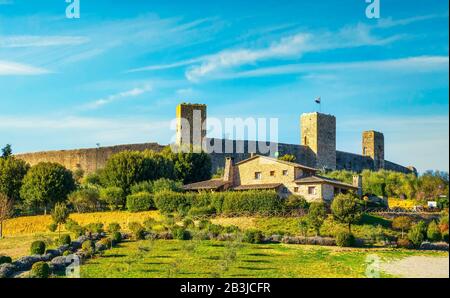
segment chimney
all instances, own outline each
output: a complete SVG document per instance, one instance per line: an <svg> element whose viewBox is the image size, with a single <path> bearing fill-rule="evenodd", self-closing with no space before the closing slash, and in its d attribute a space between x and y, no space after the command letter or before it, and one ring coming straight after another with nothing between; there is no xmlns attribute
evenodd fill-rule
<svg viewBox="0 0 450 298"><path fill-rule="evenodd" d="M226 157L225 164L224 172L224 176L223 180L226 182L233 183L234 175L234 158L232 157Z"/></svg>
<svg viewBox="0 0 450 298"><path fill-rule="evenodd" d="M360 175L357 175L353 176L353 186L358 188L357 193L358 197L361 198L362 196L362 176Z"/></svg>

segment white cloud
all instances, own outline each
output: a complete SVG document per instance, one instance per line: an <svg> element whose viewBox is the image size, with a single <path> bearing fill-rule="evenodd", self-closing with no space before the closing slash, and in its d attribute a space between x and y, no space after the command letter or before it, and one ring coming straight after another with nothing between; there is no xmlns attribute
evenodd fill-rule
<svg viewBox="0 0 450 298"><path fill-rule="evenodd" d="M46 74L50 73L50 71L42 68L36 67L29 65L7 61L0 60L0 76L21 75L39 75Z"/></svg>
<svg viewBox="0 0 450 298"><path fill-rule="evenodd" d="M111 95L107 96L109 97L99 99L82 106L82 109L95 109L125 98L134 97L138 96L151 91L152 90L152 86L148 84L146 84L146 85L126 91Z"/></svg>
<svg viewBox="0 0 450 298"><path fill-rule="evenodd" d="M37 47L64 46L73 45L80 45L89 42L88 38L80 36L42 36L20 35L15 36L0 36L0 48L14 48Z"/></svg>
<svg viewBox="0 0 450 298"><path fill-rule="evenodd" d="M396 41L404 37L401 35L393 35L388 37L382 38L373 35L371 26L359 24L355 26L347 26L341 29L337 32L324 32L306 33L302 32L282 38L278 41L274 42L265 48L253 49L245 48L225 50L213 55L203 57L201 64L190 67L186 72L187 79L194 82L200 81L202 79L211 79L225 71L245 65L252 64L265 60L298 59L305 53L312 52L343 48L350 48L364 46L382 46Z"/></svg>
<svg viewBox="0 0 450 298"><path fill-rule="evenodd" d="M316 63L312 64L308 63L298 64L293 64L263 68L230 74L225 74L219 77L222 79L226 79L250 77L256 77L278 75L308 73L326 71L334 71L377 70L384 71L423 72L448 71L449 63L449 56L418 56L416 57L410 57L395 59L364 61L333 63Z"/></svg>

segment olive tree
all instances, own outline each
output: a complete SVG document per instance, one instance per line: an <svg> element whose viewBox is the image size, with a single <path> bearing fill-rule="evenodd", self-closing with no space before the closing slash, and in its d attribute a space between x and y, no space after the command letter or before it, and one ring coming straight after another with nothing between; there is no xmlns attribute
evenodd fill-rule
<svg viewBox="0 0 450 298"><path fill-rule="evenodd" d="M58 226L58 233L60 238L60 229L61 225L66 223L66 222L69 217L69 211L65 203L56 203L51 215L54 223Z"/></svg>
<svg viewBox="0 0 450 298"><path fill-rule="evenodd" d="M331 205L331 210L333 215L333 219L340 223L347 225L349 233L351 233L351 225L357 223L361 219L362 213L361 207L358 198L351 194L338 194L334 199Z"/></svg>

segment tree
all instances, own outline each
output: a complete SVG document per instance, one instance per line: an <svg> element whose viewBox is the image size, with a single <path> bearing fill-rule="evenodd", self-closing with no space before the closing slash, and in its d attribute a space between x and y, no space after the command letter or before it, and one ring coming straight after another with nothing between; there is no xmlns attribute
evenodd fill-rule
<svg viewBox="0 0 450 298"><path fill-rule="evenodd" d="M424 241L425 237L424 233L426 234L426 227L424 232L424 230L423 224L420 221L419 223L413 226L412 227L408 233L408 239L415 245L413 246L419 247L423 241Z"/></svg>
<svg viewBox="0 0 450 298"><path fill-rule="evenodd" d="M12 149L10 144L8 144L3 148L2 149L2 155L1 157L5 159L10 157L12 154Z"/></svg>
<svg viewBox="0 0 450 298"><path fill-rule="evenodd" d="M100 199L105 202L111 210L116 210L120 209L120 206L125 207L126 203L126 196L123 190L119 187L108 187L100 190Z"/></svg>
<svg viewBox="0 0 450 298"><path fill-rule="evenodd" d="M302 236L307 236L308 228L309 224L308 223L308 219L304 217L301 217L299 221L299 226L300 232Z"/></svg>
<svg viewBox="0 0 450 298"><path fill-rule="evenodd" d="M327 210L325 204L321 202L315 202L311 203L307 217L308 225L316 231L316 236L320 235L320 229L323 224L323 223L327 217Z"/></svg>
<svg viewBox="0 0 450 298"><path fill-rule="evenodd" d="M405 216L399 216L394 219L392 223L392 226L394 229L401 230L401 238L404 238L404 232L410 229L412 224L412 220L409 217Z"/></svg>
<svg viewBox="0 0 450 298"><path fill-rule="evenodd" d="M60 203L56 203L52 213L52 218L54 222L54 223L58 225L58 232L60 238L60 227L61 225L66 223L66 222L69 217L69 211L66 205L67 204L62 203L58 202Z"/></svg>
<svg viewBox="0 0 450 298"><path fill-rule="evenodd" d="M71 172L61 165L56 163L47 163L40 163L30 169L24 178L22 187L20 191L20 195L28 206L36 208L43 207L46 215L47 208L52 208L55 203L65 201L69 193L73 191L75 187L75 183Z"/></svg>
<svg viewBox="0 0 450 298"><path fill-rule="evenodd" d="M13 201L6 196L5 194L1 193L0 194L0 239L4 238L3 237L3 222L10 218L12 216L13 212Z"/></svg>
<svg viewBox="0 0 450 298"><path fill-rule="evenodd" d="M284 161L291 162L295 162L296 160L296 156L289 154L285 154L287 155L284 155L278 158L279 160Z"/></svg>
<svg viewBox="0 0 450 298"><path fill-rule="evenodd" d="M8 197L15 202L20 201L20 190L22 185L22 181L29 169L29 167L24 161L16 159L13 157L9 157L7 158L0 158L0 193L4 193Z"/></svg>
<svg viewBox="0 0 450 298"><path fill-rule="evenodd" d="M94 188L83 188L69 194L68 199L71 205L75 208L78 213L90 212L98 210L99 204L99 191Z"/></svg>
<svg viewBox="0 0 450 298"><path fill-rule="evenodd" d="M211 178L211 159L209 155L204 152L200 153L196 153L188 152L190 153L181 152L176 154L174 160L176 178L186 184L207 180Z"/></svg>
<svg viewBox="0 0 450 298"><path fill-rule="evenodd" d="M359 202L357 198L352 194L338 194L334 199L331 205L331 209L333 216L334 220L343 224L347 224L349 233L351 233L351 225L357 223L361 219L362 213L361 207Z"/></svg>

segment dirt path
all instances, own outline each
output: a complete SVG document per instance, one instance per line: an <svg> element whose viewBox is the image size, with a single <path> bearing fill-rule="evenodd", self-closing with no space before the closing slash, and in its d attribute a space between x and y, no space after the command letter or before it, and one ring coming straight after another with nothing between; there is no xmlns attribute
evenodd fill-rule
<svg viewBox="0 0 450 298"><path fill-rule="evenodd" d="M408 257L401 260L384 263L381 264L381 270L389 274L400 277L409 278L449 278L449 257L439 257L417 256L411 256L413 257Z"/></svg>

